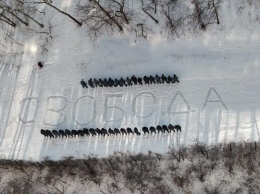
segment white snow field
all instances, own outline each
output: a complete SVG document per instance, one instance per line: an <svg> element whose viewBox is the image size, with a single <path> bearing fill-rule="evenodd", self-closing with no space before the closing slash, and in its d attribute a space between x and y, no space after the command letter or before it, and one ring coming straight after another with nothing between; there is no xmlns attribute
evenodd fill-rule
<svg viewBox="0 0 260 194"><path fill-rule="evenodd" d="M74 22L53 10L53 22L57 25L54 29L55 38L47 55L42 55L39 50L36 38L32 36L24 41L24 45L16 55L6 55L0 59L0 157L8 159L41 160L46 157L55 160L68 156L83 158L88 155L93 154L99 157L105 157L116 151L127 151L137 153L151 151L161 153L168 151L169 146L188 146L197 140L212 145L220 142L241 141L254 141L259 140L260 110L260 54L259 21L256 20L259 7L250 8L245 2L245 13L238 15L235 4L244 5L243 1L230 2L226 0L223 4L222 23L214 26L205 33L195 39L183 38L179 40L168 40L162 37L157 33L149 40L140 40L136 42L130 37L116 35L112 36L101 36L94 42L90 41L83 28L78 27ZM46 139L40 133L40 129L81 129L85 127L90 128L138 127L140 131L143 126L155 126L159 124L178 124L182 126L182 132L173 134L137 135L122 136ZM162 74L169 75L177 74L181 83L171 84L134 86L119 88L93 88L83 89L79 82L83 77L86 81L90 78L118 78L134 75L138 76ZM69 10L71 1L64 1L63 10ZM37 61L43 61L44 69L38 69ZM253 13L248 17L248 12Z"/></svg>

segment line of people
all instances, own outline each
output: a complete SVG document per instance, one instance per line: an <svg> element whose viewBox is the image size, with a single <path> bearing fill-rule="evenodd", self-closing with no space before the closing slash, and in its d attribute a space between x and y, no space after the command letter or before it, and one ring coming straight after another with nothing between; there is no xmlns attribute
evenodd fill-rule
<svg viewBox="0 0 260 194"><path fill-rule="evenodd" d="M88 86L92 88L99 87L115 87L119 86L120 87L136 85L140 85L147 84L147 85L154 84L161 84L168 83L166 84L175 83L179 83L179 81L178 77L174 74L172 78L171 76L166 77L163 73L162 76L158 76L157 73L155 77L154 78L151 74L148 78L148 76L144 76L143 78L134 76L134 75L130 78L128 77L125 79L122 78L113 80L114 79L108 78L110 79L98 79L94 78L92 81L92 78L88 80L88 85L82 78L81 82L80 82L83 88L88 88Z"/></svg>
<svg viewBox="0 0 260 194"><path fill-rule="evenodd" d="M120 135L126 135L131 134L142 135L136 127L132 130L132 129L128 127L127 129L123 128L117 129L119 128L114 128L114 130L110 128L108 130L104 128L100 129L99 128L93 129L95 128L88 128L90 129L85 128L82 130L67 130L69 129L61 130L53 130L51 131L47 129L41 129L40 133L46 137L54 138L61 137L74 137L78 136L79 137L90 136L90 135L94 136L99 135L99 136ZM181 127L180 125L176 125L174 126L170 124L169 126L163 125L159 125L156 127L152 126L148 128L149 127L143 127L142 130L144 134L148 133L155 133L156 135L156 130L159 134L159 132L163 133L168 132L169 134L172 130L174 133L176 129L177 133L179 130L181 133Z"/></svg>

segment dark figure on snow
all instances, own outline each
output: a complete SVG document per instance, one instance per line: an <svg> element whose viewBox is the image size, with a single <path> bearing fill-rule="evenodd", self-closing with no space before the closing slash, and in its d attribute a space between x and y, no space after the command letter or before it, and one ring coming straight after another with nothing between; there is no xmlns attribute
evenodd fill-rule
<svg viewBox="0 0 260 194"><path fill-rule="evenodd" d="M114 85L116 88L119 84L119 82L116 78L114 81Z"/></svg>
<svg viewBox="0 0 260 194"><path fill-rule="evenodd" d="M127 86L127 84L126 84L124 79L121 77L120 81L122 85Z"/></svg>
<svg viewBox="0 0 260 194"><path fill-rule="evenodd" d="M169 133L168 127L166 125L162 125L162 128L165 133L167 131Z"/></svg>
<svg viewBox="0 0 260 194"><path fill-rule="evenodd" d="M108 81L109 87L113 87L114 86L114 82L110 77Z"/></svg>
<svg viewBox="0 0 260 194"><path fill-rule="evenodd" d="M150 129L151 134L154 133L156 134L156 130L155 127L151 126Z"/></svg>
<svg viewBox="0 0 260 194"><path fill-rule="evenodd" d="M94 82L95 87L98 87L99 85L98 79L97 81L94 77L93 83Z"/></svg>
<svg viewBox="0 0 260 194"><path fill-rule="evenodd" d="M165 133L164 132L161 126L159 124L156 128L159 134L159 132Z"/></svg>
<svg viewBox="0 0 260 194"><path fill-rule="evenodd" d="M138 80L139 85L143 85L142 80L143 79L139 77Z"/></svg>
<svg viewBox="0 0 260 194"><path fill-rule="evenodd" d="M92 136L96 136L96 132L95 132L94 128L90 128L89 131L90 134L92 134Z"/></svg>
<svg viewBox="0 0 260 194"><path fill-rule="evenodd" d="M66 138L67 136L63 130L59 130L59 136L60 134L63 139L64 135Z"/></svg>
<svg viewBox="0 0 260 194"><path fill-rule="evenodd" d="M135 126L134 130L134 134L135 132L138 136L141 135L137 128Z"/></svg>
<svg viewBox="0 0 260 194"><path fill-rule="evenodd" d="M142 130L144 133L144 134L148 133L149 135L149 132L148 127L143 127Z"/></svg>
<svg viewBox="0 0 260 194"><path fill-rule="evenodd" d="M110 128L109 127L108 132L110 135L115 134L113 130Z"/></svg>
<svg viewBox="0 0 260 194"><path fill-rule="evenodd" d="M97 134L101 136L102 134L102 133L101 129L97 128L96 127L95 131Z"/></svg>
<svg viewBox="0 0 260 194"><path fill-rule="evenodd" d="M45 130L41 129L41 134L42 134L46 137L54 138L54 136L50 130Z"/></svg>
<svg viewBox="0 0 260 194"><path fill-rule="evenodd" d="M131 128L128 127L127 129L127 133L130 134L130 133L134 134L134 133Z"/></svg>
<svg viewBox="0 0 260 194"><path fill-rule="evenodd" d="M106 78L105 78L103 82L104 87L108 87L108 82Z"/></svg>
<svg viewBox="0 0 260 194"><path fill-rule="evenodd" d="M127 133L125 129L123 128L120 129L122 135L125 134L127 135Z"/></svg>
<svg viewBox="0 0 260 194"><path fill-rule="evenodd" d="M155 79L157 84L161 84L161 79L156 73Z"/></svg>
<svg viewBox="0 0 260 194"><path fill-rule="evenodd" d="M88 83L91 88L94 88L94 84L92 80L92 79L93 78L89 79Z"/></svg>
<svg viewBox="0 0 260 194"><path fill-rule="evenodd" d="M70 130L66 129L65 132L65 133L68 137L70 136L74 137L73 136Z"/></svg>
<svg viewBox="0 0 260 194"><path fill-rule="evenodd" d="M178 77L174 74L173 79L173 83L178 82L179 83Z"/></svg>
<svg viewBox="0 0 260 194"><path fill-rule="evenodd" d="M126 79L127 84L130 86L132 86L133 85L131 79L130 80L128 76Z"/></svg>
<svg viewBox="0 0 260 194"><path fill-rule="evenodd" d="M97 80L98 85L101 87L103 87L103 80L101 79L100 78L98 82Z"/></svg>
<svg viewBox="0 0 260 194"><path fill-rule="evenodd" d="M163 85L165 81L167 84L168 82L166 75L165 77L164 74L162 74L161 78Z"/></svg>
<svg viewBox="0 0 260 194"><path fill-rule="evenodd" d="M150 75L149 80L151 84L156 84L155 79L152 75Z"/></svg>
<svg viewBox="0 0 260 194"><path fill-rule="evenodd" d="M121 79L118 80L118 85L121 87L123 87L123 81L122 83Z"/></svg>
<svg viewBox="0 0 260 194"><path fill-rule="evenodd" d="M82 78L81 82L80 82L83 88L85 87L88 88L87 85L87 84Z"/></svg>
<svg viewBox="0 0 260 194"><path fill-rule="evenodd" d="M104 128L102 128L101 131L102 131L102 135L105 136L105 135L109 136L109 135L106 129Z"/></svg>
<svg viewBox="0 0 260 194"><path fill-rule="evenodd" d="M60 135L57 130L52 130L52 134L53 134L55 138L60 137Z"/></svg>
<svg viewBox="0 0 260 194"><path fill-rule="evenodd" d="M149 86L149 78L146 76L143 77L144 84L148 84Z"/></svg>
<svg viewBox="0 0 260 194"><path fill-rule="evenodd" d="M42 129L41 130L40 132L43 136L44 134L44 137L47 137L46 130Z"/></svg>
<svg viewBox="0 0 260 194"><path fill-rule="evenodd" d="M77 137L75 136L78 135L78 131L76 130L72 130L71 132L73 137Z"/></svg>
<svg viewBox="0 0 260 194"><path fill-rule="evenodd" d="M43 68L43 64L40 62L38 62L38 65L40 69Z"/></svg>
<svg viewBox="0 0 260 194"><path fill-rule="evenodd" d="M114 131L115 134L118 135L116 134L121 134L119 129L117 128L115 128Z"/></svg>
<svg viewBox="0 0 260 194"><path fill-rule="evenodd" d="M177 132L180 131L181 133L181 126L179 125L175 125L175 128Z"/></svg>
<svg viewBox="0 0 260 194"><path fill-rule="evenodd" d="M90 135L89 132L90 131L86 128L83 128L83 133L88 136Z"/></svg>
<svg viewBox="0 0 260 194"><path fill-rule="evenodd" d="M138 81L136 77L133 75L131 78L132 82L136 85L137 85L137 81Z"/></svg>
<svg viewBox="0 0 260 194"><path fill-rule="evenodd" d="M173 83L173 78L170 76L168 76L168 83Z"/></svg>
<svg viewBox="0 0 260 194"><path fill-rule="evenodd" d="M170 124L168 127L169 131L171 132L171 131L175 132L174 128L176 128L174 126Z"/></svg>
<svg viewBox="0 0 260 194"><path fill-rule="evenodd" d="M84 137L84 132L82 130L78 130L78 136Z"/></svg>

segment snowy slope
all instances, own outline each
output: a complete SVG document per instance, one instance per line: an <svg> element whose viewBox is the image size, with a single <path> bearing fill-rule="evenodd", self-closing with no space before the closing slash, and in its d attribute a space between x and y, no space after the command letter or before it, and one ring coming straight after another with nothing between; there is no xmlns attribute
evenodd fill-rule
<svg viewBox="0 0 260 194"><path fill-rule="evenodd" d="M260 81L260 54L259 24L256 19L258 7L253 8L241 1L226 1L223 6L223 13L224 23L219 26L213 26L207 33L196 39L167 40L157 34L149 41L140 40L136 43L131 37L117 36L108 37L102 36L93 43L85 34L85 29L78 27L70 20L54 12L55 16L53 22L58 25L54 30L55 38L47 55L42 55L38 47L37 40L33 37L26 40L24 44L23 53L2 58L0 68L0 135L0 154L2 158L38 160L47 156L53 159L58 159L64 156L72 156L81 158L89 154L94 154L102 157L111 154L115 151L147 152L148 150L161 153L167 151L169 146L177 146L188 145L198 140L210 145L222 142L249 140L253 141L259 139L260 97L259 85ZM170 134L112 137L94 137L46 140L40 133L40 129L79 129L85 127L139 127L170 123L182 125L183 131L178 134ZM79 83L80 79L99 78L117 78L134 75L139 76L161 74L168 75L179 75L180 84L162 85L138 86L119 88L108 88L82 89ZM237 11L237 5L245 6L245 12L241 15ZM36 65L38 61L43 61L46 66L40 71ZM64 9L69 9L71 1L64 2Z"/></svg>

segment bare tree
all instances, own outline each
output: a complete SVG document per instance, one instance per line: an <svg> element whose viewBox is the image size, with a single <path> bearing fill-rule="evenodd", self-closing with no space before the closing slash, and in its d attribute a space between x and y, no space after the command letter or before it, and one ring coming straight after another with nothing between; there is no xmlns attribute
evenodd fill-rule
<svg viewBox="0 0 260 194"><path fill-rule="evenodd" d="M202 29L205 29L207 25L216 23L219 24L220 24L219 14L220 6L222 1L220 0L206 0L208 1L200 0L193 0L193 2L195 6L195 14L200 25Z"/></svg>
<svg viewBox="0 0 260 194"><path fill-rule="evenodd" d="M157 12L157 1L155 0L150 1L152 2L146 1L145 0L145 4L143 0L141 0L142 5L142 9L144 13L148 15L157 25L160 22L150 13L149 12L150 10L154 12L155 15Z"/></svg>
<svg viewBox="0 0 260 194"><path fill-rule="evenodd" d="M90 1L84 2L84 4L78 4L77 9L77 11L81 18L83 23L85 23L88 27L89 34L93 37L96 37L102 34L106 33L110 34L110 33L115 31L115 29L120 32L123 32L125 26L129 25L132 21L134 13L132 9L129 8L129 2L125 0L92 0Z"/></svg>
<svg viewBox="0 0 260 194"><path fill-rule="evenodd" d="M32 2L35 4L41 4L43 3L49 6L57 11L62 14L63 14L71 19L75 22L80 26L82 26L82 22L79 21L74 17L70 14L66 12L61 10L57 7L52 4L52 1L47 0L43 0L38 2Z"/></svg>
<svg viewBox="0 0 260 194"><path fill-rule="evenodd" d="M22 24L28 27L30 22L34 22L36 24L40 27L43 28L44 26L41 22L36 20L33 16L36 12L37 9L33 6L30 5L26 3L25 4L23 0L10 1L10 3L9 4L2 0L0 0L0 10L1 12L0 17L0 21L5 22L5 23L14 27L15 27L20 24Z"/></svg>

